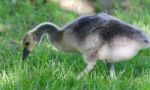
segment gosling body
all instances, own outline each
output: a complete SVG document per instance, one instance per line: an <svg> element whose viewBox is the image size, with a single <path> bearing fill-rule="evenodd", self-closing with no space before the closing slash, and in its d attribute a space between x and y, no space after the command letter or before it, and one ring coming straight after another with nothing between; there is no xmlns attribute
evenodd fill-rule
<svg viewBox="0 0 150 90"><path fill-rule="evenodd" d="M81 17L79 18L67 25L62 28L59 28L55 25L49 22L43 23L34 28L33 30L29 31L23 40L24 47L28 49L27 50L31 51L33 46L34 47L39 43L42 38L42 36L44 33L48 35L49 40L54 46L62 51L67 52L75 52L83 54L84 60L87 64L86 68L85 68L81 74L79 74L78 79L82 77L85 74L91 71L95 65L97 60L102 60L106 62L108 66L110 73L111 78L116 78L115 71L113 63L118 61L127 60L131 59L131 58L137 54L139 50L150 47L149 46L149 40L147 36L142 32L138 29L112 16L105 13L102 13L94 15ZM32 45L26 45L26 42L35 43ZM31 41L31 38L28 37L33 37Z"/></svg>

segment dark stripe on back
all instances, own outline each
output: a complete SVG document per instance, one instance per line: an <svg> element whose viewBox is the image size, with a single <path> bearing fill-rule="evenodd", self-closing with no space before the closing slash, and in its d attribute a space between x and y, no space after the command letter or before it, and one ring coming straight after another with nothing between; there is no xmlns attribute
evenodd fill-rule
<svg viewBox="0 0 150 90"><path fill-rule="evenodd" d="M142 32L133 27L117 19L113 18L113 16L103 13L101 14L99 14L91 16L86 16L76 20L76 21L72 23L65 28L66 29L72 30L73 34L76 35L77 38L81 41L85 39L88 35L92 33L96 33L99 34L100 38L104 40L105 41L109 41L115 37L118 36L123 36L131 38L142 37L143 34L141 33Z"/></svg>
<svg viewBox="0 0 150 90"><path fill-rule="evenodd" d="M94 32L95 28L101 25L105 22L107 22L105 20L101 18L97 15L93 15L95 16L88 16L78 19L78 20L67 27L68 28L72 30L73 30L73 32L80 40L86 38L87 35L93 32Z"/></svg>
<svg viewBox="0 0 150 90"><path fill-rule="evenodd" d="M110 20L106 26L105 27L101 27L99 28L100 32L100 34L105 41L109 41L115 37L118 36L122 36L130 38L130 39L142 36L142 35L141 31L140 31L135 28L131 26L116 20Z"/></svg>

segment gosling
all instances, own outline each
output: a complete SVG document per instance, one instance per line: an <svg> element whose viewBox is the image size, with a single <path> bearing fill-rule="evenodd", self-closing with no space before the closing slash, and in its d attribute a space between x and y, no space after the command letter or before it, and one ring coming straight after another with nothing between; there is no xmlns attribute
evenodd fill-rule
<svg viewBox="0 0 150 90"><path fill-rule="evenodd" d="M135 56L138 52L139 50L144 49L149 47L149 40L147 36L142 32L138 29L112 16L105 13L101 13L94 15L84 16L79 18L67 25L62 28L58 28L55 24L48 22L42 23L38 25L26 34L24 38L23 39L23 46L24 46L22 58L24 60L34 48L35 47L39 44L42 39L42 36L47 33L49 41L57 48L62 51L67 52L76 52L82 54L85 61L87 65L83 71L79 74L77 78L80 79L83 75L88 73L93 69L95 65L97 60L101 60L107 63L108 68L110 75L111 79L117 79L116 76L115 72L114 63L119 61L128 60Z"/></svg>

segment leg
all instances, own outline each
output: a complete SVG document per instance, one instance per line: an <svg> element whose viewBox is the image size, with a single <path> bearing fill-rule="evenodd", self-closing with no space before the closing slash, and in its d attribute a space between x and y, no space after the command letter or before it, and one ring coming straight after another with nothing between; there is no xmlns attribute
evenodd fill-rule
<svg viewBox="0 0 150 90"><path fill-rule="evenodd" d="M107 65L111 79L115 79L116 81L117 78L115 72L114 64L113 63L109 63L108 61Z"/></svg>
<svg viewBox="0 0 150 90"><path fill-rule="evenodd" d="M77 79L79 79L84 75L90 72L94 67L96 63L96 55L97 57L96 53L91 53L93 54L88 54L84 55L84 59L87 64L87 65L83 71L78 75Z"/></svg>
<svg viewBox="0 0 150 90"><path fill-rule="evenodd" d="M88 63L85 69L78 75L77 79L79 79L85 74L89 73L94 67L96 63L97 62L92 62L94 63Z"/></svg>

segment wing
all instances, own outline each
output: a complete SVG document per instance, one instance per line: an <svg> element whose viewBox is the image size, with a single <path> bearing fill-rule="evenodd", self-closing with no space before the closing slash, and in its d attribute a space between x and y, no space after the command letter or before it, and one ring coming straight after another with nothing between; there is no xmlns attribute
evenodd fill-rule
<svg viewBox="0 0 150 90"><path fill-rule="evenodd" d="M123 36L131 38L142 37L143 37L143 34L136 28L123 22L120 20L110 15L103 13L98 14L89 16L82 17L78 19L72 23L67 26L67 29L68 27L70 31L71 29L74 35L75 34L77 38L80 38L78 39L82 40L88 36L89 34L94 33L98 33L104 40L105 41L111 40L113 38L117 36Z"/></svg>
<svg viewBox="0 0 150 90"><path fill-rule="evenodd" d="M109 41L114 38L117 37L125 37L136 40L142 40L146 39L146 37L143 33L143 32L136 28L132 26L121 21L115 20L110 20L105 24L106 25L97 29L101 29L99 31L100 36L102 37L104 41Z"/></svg>
<svg viewBox="0 0 150 90"><path fill-rule="evenodd" d="M77 38L78 37L80 39L86 38L85 37L93 32L96 32L94 31L98 29L95 28L100 27L101 27L106 23L104 22L108 21L102 18L97 15L94 15L90 16L86 16L78 19L65 28L66 29L72 30L73 34L75 34Z"/></svg>

